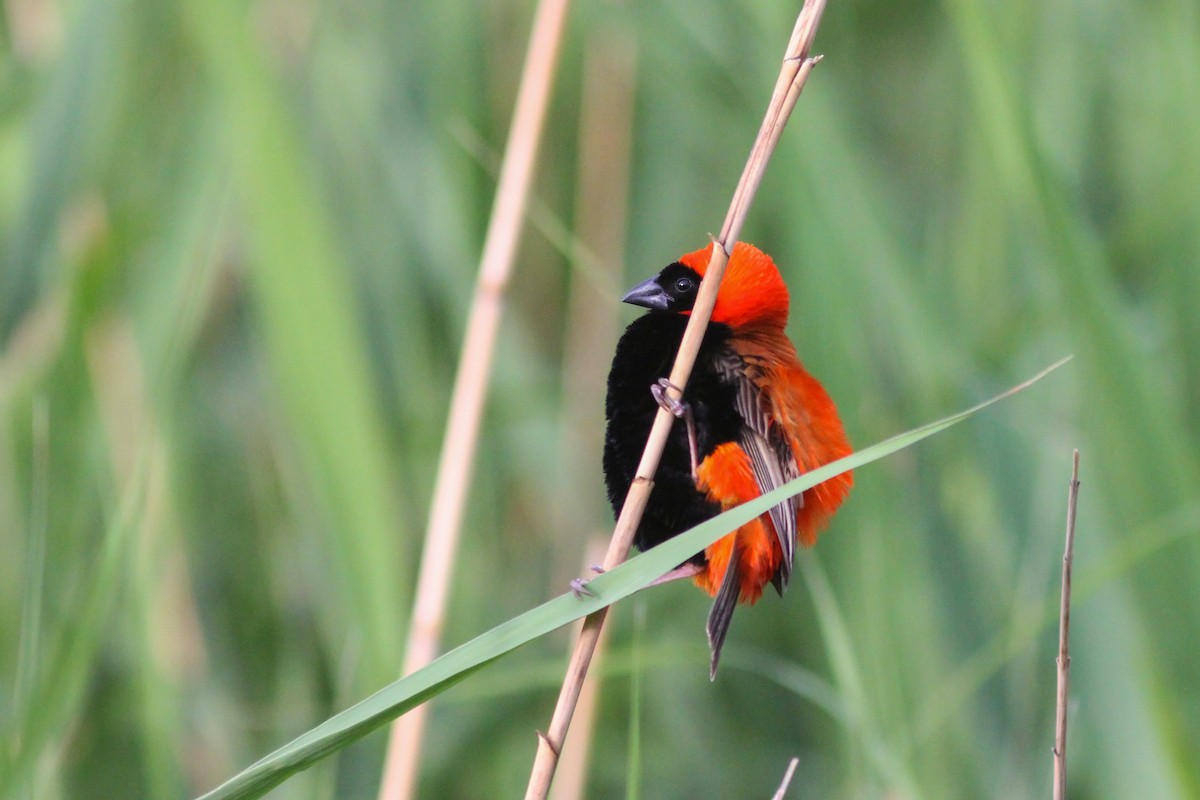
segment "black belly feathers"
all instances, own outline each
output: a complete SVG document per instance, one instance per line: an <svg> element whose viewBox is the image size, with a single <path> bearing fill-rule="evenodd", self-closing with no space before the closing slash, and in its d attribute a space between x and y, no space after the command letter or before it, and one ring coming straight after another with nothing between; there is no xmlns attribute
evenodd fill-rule
<svg viewBox="0 0 1200 800"><path fill-rule="evenodd" d="M689 317L675 313L650 312L632 322L620 339L608 381L606 401L607 423L603 465L608 495L614 514L618 514L634 477L658 408L649 388L671 371ZM633 540L638 549L645 550L720 513L721 508L697 490L692 476L686 428L675 424L665 446L646 511ZM683 398L690 405L697 432L698 455L701 461L722 443L737 440L745 423L735 409L735 387L720 378L720 364L728 359L731 330L725 325L710 323ZM699 552L691 561L703 565L704 556Z"/></svg>

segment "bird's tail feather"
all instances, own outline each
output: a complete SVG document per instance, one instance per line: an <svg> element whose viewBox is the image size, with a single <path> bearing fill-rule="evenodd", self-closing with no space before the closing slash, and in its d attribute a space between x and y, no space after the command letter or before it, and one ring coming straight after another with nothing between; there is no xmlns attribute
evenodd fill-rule
<svg viewBox="0 0 1200 800"><path fill-rule="evenodd" d="M711 651L710 680L715 680L721 652L740 593L740 550L736 537L730 551L729 561L720 587L715 597L707 622L707 632Z"/></svg>

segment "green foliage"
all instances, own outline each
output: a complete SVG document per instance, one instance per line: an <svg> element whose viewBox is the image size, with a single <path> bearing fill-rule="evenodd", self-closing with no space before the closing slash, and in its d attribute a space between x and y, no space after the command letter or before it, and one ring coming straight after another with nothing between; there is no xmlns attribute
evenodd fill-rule
<svg viewBox="0 0 1200 800"><path fill-rule="evenodd" d="M0 59L0 617L0 797L186 797L200 794L394 679L457 350L533 7L458 3L97 0L6 5ZM815 49L823 53L751 215L745 237L777 256L792 289L792 333L805 361L836 397L854 442L869 443L992 393L1067 352L1077 359L1051 381L923 445L866 469L788 596L738 614L716 684L708 683L702 627L708 599L684 584L651 590L638 653L624 604L616 606L591 769L594 796L770 797L792 754L801 758L791 797L1043 797L1049 790L1058 571L1071 447L1082 450L1069 765L1073 797L1200 796L1200 666L1188 632L1200 625L1200 347L1200 106L1200 13L1193 3L947 3L830 3ZM665 0L647 5L576 4L538 174L539 213L513 280L446 634L447 649L545 602L577 574L585 537L609 526L594 452L603 397L570 402L567 296L626 262L613 287L645 277L717 228L766 101L797 6ZM567 635L544 636L436 699L421 781L426 797L512 796L519 792L560 679ZM582 75L588 45L618 40L637 49L627 247L594 262L566 236L576 220ZM278 788L278 797L373 797L382 747L378 733ZM634 662L641 752L631 782L627 741ZM573 380L607 370L600 360L569 366Z"/></svg>

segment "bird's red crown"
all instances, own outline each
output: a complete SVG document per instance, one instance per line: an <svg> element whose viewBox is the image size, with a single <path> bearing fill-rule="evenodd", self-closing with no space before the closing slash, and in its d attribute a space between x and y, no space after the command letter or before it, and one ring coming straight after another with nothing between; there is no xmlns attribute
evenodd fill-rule
<svg viewBox="0 0 1200 800"><path fill-rule="evenodd" d="M712 321L729 325L735 328L764 327L785 327L789 310L789 297L787 288L772 258L747 242L736 242L719 289ZM680 262L703 276L711 253L711 245L681 257Z"/></svg>

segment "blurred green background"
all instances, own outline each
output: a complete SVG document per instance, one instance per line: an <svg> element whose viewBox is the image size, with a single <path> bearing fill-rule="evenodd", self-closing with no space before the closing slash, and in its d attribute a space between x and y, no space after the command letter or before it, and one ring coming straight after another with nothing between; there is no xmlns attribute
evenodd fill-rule
<svg viewBox="0 0 1200 800"><path fill-rule="evenodd" d="M195 796L396 676L456 358L534 6L518 3L273 0L8 0L0 30L0 790L11 798ZM792 334L805 361L838 401L852 439L862 446L980 400L1070 352L1076 359L1028 392L941 436L858 472L856 488L787 595L738 614L716 683L707 682L706 597L685 584L651 590L614 611L587 781L591 797L770 797L792 754L801 759L790 797L939 798L1049 796L1060 561L1071 448L1082 450L1069 763L1072 798L1200 798L1200 7L1190 0L1021 2L832 0L814 49L822 54L743 234L776 256L793 291ZM455 645L559 593L583 567L585 542L610 528L598 464L603 378L619 326L633 317L618 294L717 231L764 109L798 6L788 2L598 1L573 5L527 229L511 286L445 637ZM524 648L434 701L421 780L421 797L512 797L523 791L538 728L547 725L570 636L564 631ZM286 798L374 798L385 738L379 733L275 790Z"/></svg>

